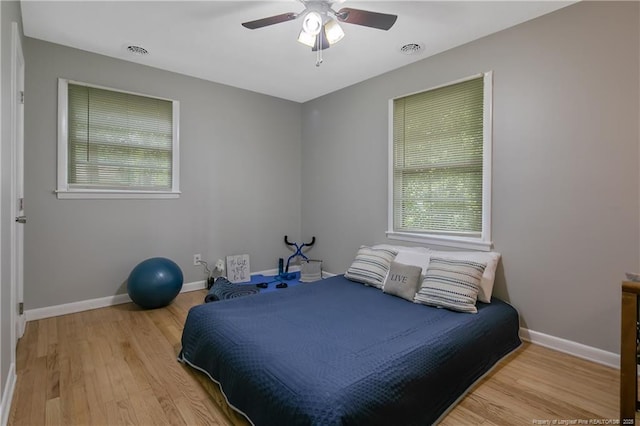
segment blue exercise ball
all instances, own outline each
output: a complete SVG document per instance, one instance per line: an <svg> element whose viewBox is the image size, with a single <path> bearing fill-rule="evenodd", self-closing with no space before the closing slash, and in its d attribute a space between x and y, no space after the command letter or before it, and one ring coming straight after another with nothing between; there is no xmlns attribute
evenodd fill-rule
<svg viewBox="0 0 640 426"><path fill-rule="evenodd" d="M129 276L127 285L128 293L133 302L143 308L148 309L158 308L168 305L179 293L183 284L183 273L177 264L168 258L156 257L145 260L137 265L131 272Z"/></svg>

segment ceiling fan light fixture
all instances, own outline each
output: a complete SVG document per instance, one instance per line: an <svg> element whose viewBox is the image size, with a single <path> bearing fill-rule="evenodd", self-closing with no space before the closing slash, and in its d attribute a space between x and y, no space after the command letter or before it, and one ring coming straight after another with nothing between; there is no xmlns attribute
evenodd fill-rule
<svg viewBox="0 0 640 426"><path fill-rule="evenodd" d="M316 67L322 63L322 50L327 49L344 38L345 34L339 23L351 24L383 30L388 30L396 23L397 15L374 12L366 10L349 8L343 8L336 12L332 7L332 3L340 3L345 0L299 0L304 6L304 10L300 13L290 12L242 23L243 27L252 30L301 18L302 22L302 27L297 40L304 45L311 47L312 52L316 52Z"/></svg>
<svg viewBox="0 0 640 426"><path fill-rule="evenodd" d="M321 32L322 26L322 21L323 23L322 16L317 11L311 11L306 14L304 18L302 27L303 31L310 35L315 36Z"/></svg>
<svg viewBox="0 0 640 426"><path fill-rule="evenodd" d="M301 43L310 47L314 47L314 46L316 42L316 36L312 35L308 33L303 29L303 30L301 30L297 41Z"/></svg>
<svg viewBox="0 0 640 426"><path fill-rule="evenodd" d="M343 38L345 34L344 32L336 20L331 19L324 25L326 40L332 45L338 42Z"/></svg>

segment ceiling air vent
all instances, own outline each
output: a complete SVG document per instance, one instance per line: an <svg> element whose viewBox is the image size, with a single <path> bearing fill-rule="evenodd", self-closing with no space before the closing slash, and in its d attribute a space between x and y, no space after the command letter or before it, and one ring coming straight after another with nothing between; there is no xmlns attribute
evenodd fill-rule
<svg viewBox="0 0 640 426"><path fill-rule="evenodd" d="M419 53L422 49L423 47L421 44L417 43L410 43L403 45L400 49L401 52L407 55L411 55Z"/></svg>
<svg viewBox="0 0 640 426"><path fill-rule="evenodd" d="M127 46L127 51L134 54L142 56L147 55L149 54L148 50L142 47L134 45L131 45Z"/></svg>

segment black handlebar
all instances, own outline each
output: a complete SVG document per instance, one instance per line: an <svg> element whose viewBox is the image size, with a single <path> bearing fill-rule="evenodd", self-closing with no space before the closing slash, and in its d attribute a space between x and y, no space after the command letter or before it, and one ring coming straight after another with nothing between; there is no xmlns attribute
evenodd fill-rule
<svg viewBox="0 0 640 426"><path fill-rule="evenodd" d="M313 235L312 240L310 243L304 243L299 247L307 247L311 246L315 244L316 237L314 236ZM288 241L288 236L286 235L285 234L284 239L285 244L292 246L295 246L296 244L297 243L292 243Z"/></svg>

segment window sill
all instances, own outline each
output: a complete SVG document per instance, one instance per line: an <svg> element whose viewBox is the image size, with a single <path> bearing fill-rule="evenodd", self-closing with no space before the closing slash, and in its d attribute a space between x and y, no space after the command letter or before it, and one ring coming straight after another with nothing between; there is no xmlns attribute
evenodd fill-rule
<svg viewBox="0 0 640 426"><path fill-rule="evenodd" d="M491 251L493 244L491 241L485 241L478 238L472 238L426 234L407 233L405 232L387 231L386 234L387 238L391 239L423 244L465 249L483 251Z"/></svg>
<svg viewBox="0 0 640 426"><path fill-rule="evenodd" d="M174 199L179 198L181 192L177 191L160 192L152 191L130 191L108 190L59 190L53 192L56 193L58 199Z"/></svg>

